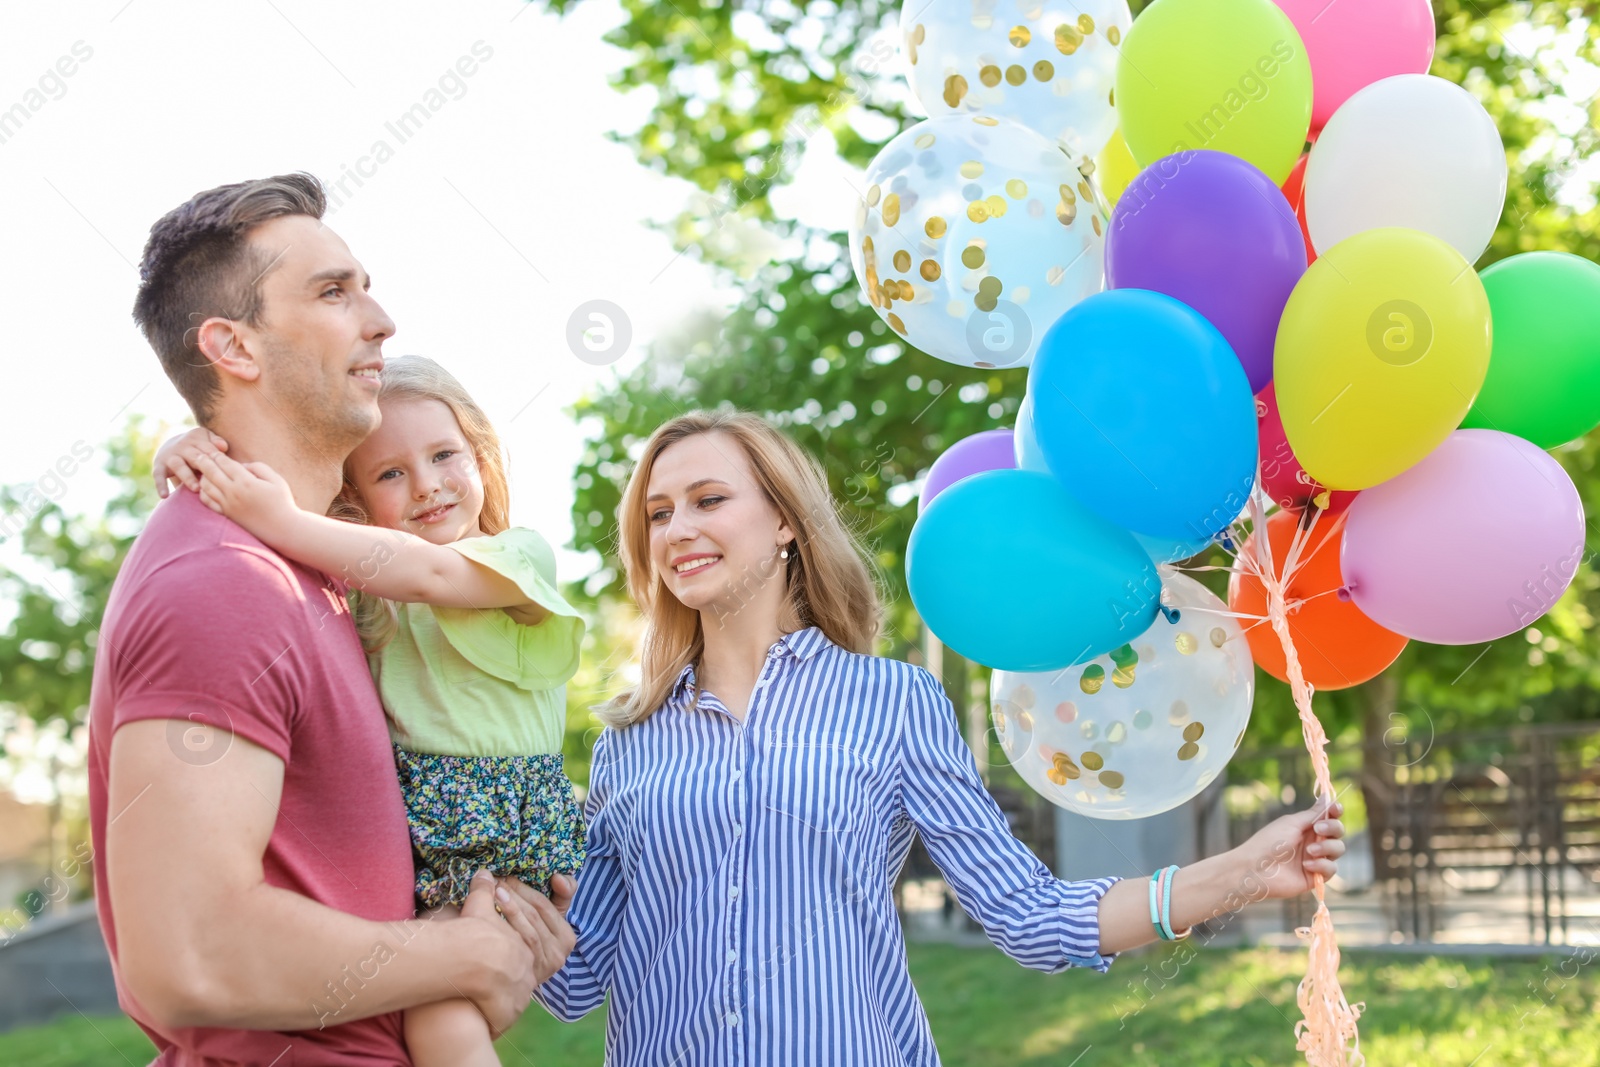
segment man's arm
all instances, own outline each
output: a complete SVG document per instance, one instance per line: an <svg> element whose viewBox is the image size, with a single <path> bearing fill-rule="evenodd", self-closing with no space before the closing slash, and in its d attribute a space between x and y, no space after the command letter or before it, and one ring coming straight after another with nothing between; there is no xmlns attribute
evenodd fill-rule
<svg viewBox="0 0 1600 1067"><path fill-rule="evenodd" d="M157 1023L171 1027L228 1026L246 1029L307 1030L334 1022L326 1017L326 984L361 966L364 985L339 1013L338 1023L461 996L476 1002L498 1035L526 1009L534 987L557 969L574 943L571 929L547 901L541 910L511 896L501 903L510 925L493 912L493 882L479 877L459 921L378 923L337 911L301 895L264 883L262 859L278 816L284 763L267 749L213 727L184 723L210 736L191 740L225 749L217 760L200 766L178 758L168 741L174 720L150 719L124 724L112 737L108 775L107 884L116 925L121 973L128 990Z"/></svg>

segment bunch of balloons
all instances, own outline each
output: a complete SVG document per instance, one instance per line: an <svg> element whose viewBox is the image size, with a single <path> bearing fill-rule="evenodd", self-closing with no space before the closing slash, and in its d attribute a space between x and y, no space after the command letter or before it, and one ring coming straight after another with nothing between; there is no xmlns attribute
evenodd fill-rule
<svg viewBox="0 0 1600 1067"><path fill-rule="evenodd" d="M1333 794L1312 692L1359 684L1390 666L1409 640L1459 645L1494 640L1531 625L1565 593L1584 553L1584 512L1572 481L1547 451L1600 425L1600 265L1557 251L1518 254L1475 272L1503 213L1508 162L1496 125L1469 91L1429 74L1436 30L1427 0L1155 0L1134 22L1123 2L921 0L902 9L901 32L915 90L932 117L892 139L870 169L850 248L867 299L907 342L955 364L1027 369L1027 390L1014 427L958 441L929 472L907 553L908 587L925 624L954 651L995 669L991 708L1001 744L1023 777L1056 804L1098 817L1131 818L1167 810L1197 794L1233 756L1248 716L1253 663L1292 687L1321 796ZM1336 950L1319 880L1299 1045L1311 1063L1345 1063L1357 1016L1338 988ZM1173 567L1211 545L1233 557L1226 604Z"/></svg>
<svg viewBox="0 0 1600 1067"><path fill-rule="evenodd" d="M1466 90L1428 74L1435 29L1427 0L1157 0L1133 23L1123 3L1024 5L1009 18L993 5L935 0L904 7L901 30L915 90L933 117L892 139L872 168L851 248L868 298L908 340L949 361L1026 368L1029 383L1014 427L957 442L929 473L908 552L908 585L924 621L955 651L1010 674L1055 674L1134 644L1163 611L1160 567L1219 544L1237 558L1227 603L1188 609L1259 621L1239 637L1267 673L1309 691L1359 685L1388 667L1410 639L1459 644L1489 641L1530 625L1564 593L1583 553L1583 512L1571 480L1545 452L1600 424L1600 266L1562 252L1527 252L1474 272L1501 214L1508 168L1495 124ZM1189 799L1172 777L1131 809L1149 815ZM1078 787L1042 791L1063 806L1107 810L1102 800L1077 804ZM998 335L1014 342L1000 359L985 341Z"/></svg>

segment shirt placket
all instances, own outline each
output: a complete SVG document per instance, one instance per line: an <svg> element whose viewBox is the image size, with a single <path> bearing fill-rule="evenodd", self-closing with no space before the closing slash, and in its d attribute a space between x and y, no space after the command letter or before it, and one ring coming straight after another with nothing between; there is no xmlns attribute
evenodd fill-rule
<svg viewBox="0 0 1600 1067"><path fill-rule="evenodd" d="M777 668L781 645L774 645L754 686L744 719L739 723L726 793L726 801L732 836L727 874L728 930L723 963L723 1026L726 1032L729 1062L745 1063L747 1043L740 1032L746 1028L748 1009L743 978L747 953L745 912L746 890L743 879L749 868L749 823L755 792L752 781L752 754L757 743L750 726Z"/></svg>

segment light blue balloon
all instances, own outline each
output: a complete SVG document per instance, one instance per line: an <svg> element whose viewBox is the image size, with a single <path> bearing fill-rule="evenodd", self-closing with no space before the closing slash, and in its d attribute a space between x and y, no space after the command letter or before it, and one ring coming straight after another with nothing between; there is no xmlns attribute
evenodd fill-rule
<svg viewBox="0 0 1600 1067"><path fill-rule="evenodd" d="M1124 288L1094 295L1067 312L1047 331L1029 375L1032 427L1043 460L1072 496L1116 525L1173 544L1208 538L1227 527L1246 506L1256 475L1258 443L1254 402L1244 370L1221 333L1193 309L1168 295Z"/></svg>
<svg viewBox="0 0 1600 1067"><path fill-rule="evenodd" d="M1051 476L1026 470L994 470L970 476L942 491L917 519L907 547L907 580L913 603L932 632L959 654L996 669L1033 672L1059 669L1109 652L1144 632L1159 609L1160 578L1150 558L1128 532L1117 528L1071 498Z"/></svg>

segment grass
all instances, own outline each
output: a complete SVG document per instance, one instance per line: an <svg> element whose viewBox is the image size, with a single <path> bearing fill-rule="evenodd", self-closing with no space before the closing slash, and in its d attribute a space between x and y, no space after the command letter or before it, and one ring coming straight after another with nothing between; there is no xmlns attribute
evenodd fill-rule
<svg viewBox="0 0 1600 1067"><path fill-rule="evenodd" d="M1117 1064L1182 1064L1186 1067L1275 1067L1303 1062L1295 1049L1296 989L1305 954L1262 950L1203 950L1190 954L1181 943L1121 957L1106 976L1076 970L1054 977L1025 970L993 950L916 943L910 950L911 970L928 1013L943 1062L950 1067L1090 1067ZM1368 1004L1361 1020L1362 1049L1372 1067L1489 1067L1536 1064L1546 1067L1587 1067L1600 1061L1600 950L1578 949L1532 961L1476 957L1418 957L1346 952L1340 972L1348 996ZM154 1050L132 1022L122 1017L89 1019L77 1015L40 1027L0 1034L0 1063L45 1067L143 1067ZM506 1067L600 1064L603 1046L603 1010L575 1025L562 1025L535 1008L499 1045Z"/></svg>

